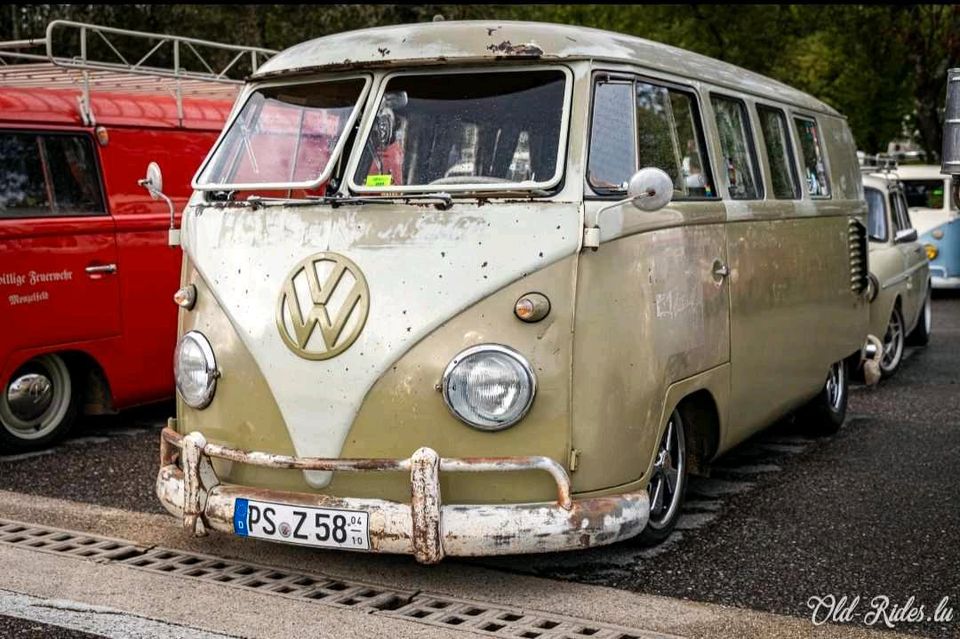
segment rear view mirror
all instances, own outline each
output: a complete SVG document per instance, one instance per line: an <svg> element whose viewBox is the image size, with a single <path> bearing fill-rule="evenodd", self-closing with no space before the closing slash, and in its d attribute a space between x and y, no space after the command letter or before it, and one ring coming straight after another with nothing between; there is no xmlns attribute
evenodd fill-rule
<svg viewBox="0 0 960 639"><path fill-rule="evenodd" d="M651 212L659 210L668 204L672 199L674 188L672 179L662 169L651 167L642 168L632 176L628 184L627 194L634 206L644 211Z"/></svg>
<svg viewBox="0 0 960 639"><path fill-rule="evenodd" d="M163 182L161 169L156 162L151 161L148 165L146 172L146 177L138 181L141 186L145 187L154 200L160 199L163 189Z"/></svg>
<svg viewBox="0 0 960 639"><path fill-rule="evenodd" d="M918 240L918 234L916 229L910 228L912 229L905 229L897 231L895 235L895 244L914 242Z"/></svg>
<svg viewBox="0 0 960 639"><path fill-rule="evenodd" d="M138 184L146 188L153 200L164 200L169 208L169 216L168 246L176 246L180 245L180 230L175 227L175 208L173 203L169 197L163 193L163 181L161 169L156 162L152 161L147 165L146 176L138 181Z"/></svg>

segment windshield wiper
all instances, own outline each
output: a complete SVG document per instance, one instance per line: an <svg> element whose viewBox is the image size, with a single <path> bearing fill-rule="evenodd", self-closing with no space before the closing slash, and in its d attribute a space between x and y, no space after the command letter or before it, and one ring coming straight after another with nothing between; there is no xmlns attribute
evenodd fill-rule
<svg viewBox="0 0 960 639"><path fill-rule="evenodd" d="M444 191L435 193L417 194L402 195L404 194L368 196L333 196L326 198L326 202L336 207L346 204L378 204L402 202L406 204L417 201L434 201L437 208L441 210L449 210L453 205L454 201L452 196Z"/></svg>
<svg viewBox="0 0 960 639"><path fill-rule="evenodd" d="M342 195L322 196L308 196L301 198L267 197L252 195L244 199L233 200L229 197L205 202L204 205L219 208L224 208L234 206L245 206L254 209L269 206L288 206L329 205L333 208L350 204L387 204L399 202L408 203L419 201L433 201L439 210L449 210L453 204L453 199L450 194L442 192L427 194L423 194L376 196L346 196Z"/></svg>

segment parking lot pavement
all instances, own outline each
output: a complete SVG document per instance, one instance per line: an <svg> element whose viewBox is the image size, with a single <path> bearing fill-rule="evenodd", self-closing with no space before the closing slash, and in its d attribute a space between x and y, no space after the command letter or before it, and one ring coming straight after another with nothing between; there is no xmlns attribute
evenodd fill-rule
<svg viewBox="0 0 960 639"><path fill-rule="evenodd" d="M81 418L68 439L53 448L25 454L0 455L0 489L95 503L126 509L151 512L165 512L156 500L154 486L159 457L159 433L174 409L172 403L162 403L130 410L118 415Z"/></svg>
<svg viewBox="0 0 960 639"><path fill-rule="evenodd" d="M846 627L861 626L873 597L888 597L891 607L905 605L911 598L929 614L945 596L956 611L951 623L895 623L897 631L932 636L960 636L960 474L960 295L934 300L934 333L929 347L910 351L901 370L877 389L855 388L851 394L848 424L833 438L811 438L804 433L803 424L787 420L754 437L719 460L710 478L692 480L680 529L660 547L645 550L629 542L585 552L446 563L444 569L411 567L409 575L432 575L467 568L523 573L653 595L728 605L810 619L809 599L814 596L859 597L863 601ZM147 408L119 420L121 434L108 432L113 425L94 420L51 455L0 460L0 489L105 505L147 513L159 512L153 492L157 455L157 434L171 407ZM389 572L410 564L406 558L351 557L350 565L357 570Z"/></svg>

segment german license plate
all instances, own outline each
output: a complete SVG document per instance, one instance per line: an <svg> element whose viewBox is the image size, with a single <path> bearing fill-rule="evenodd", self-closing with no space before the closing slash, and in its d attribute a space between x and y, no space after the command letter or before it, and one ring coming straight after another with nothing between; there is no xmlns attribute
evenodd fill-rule
<svg viewBox="0 0 960 639"><path fill-rule="evenodd" d="M239 535L298 544L346 549L369 550L369 513L362 511L308 507L243 499L237 499L235 503L234 524L235 534Z"/></svg>

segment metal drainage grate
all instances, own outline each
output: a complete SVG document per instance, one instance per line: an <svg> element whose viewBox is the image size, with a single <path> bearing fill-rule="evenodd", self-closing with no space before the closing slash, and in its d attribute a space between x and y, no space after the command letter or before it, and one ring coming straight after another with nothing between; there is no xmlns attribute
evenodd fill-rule
<svg viewBox="0 0 960 639"><path fill-rule="evenodd" d="M465 630L490 636L530 639L583 639L587 637L599 639L649 639L668 635L536 611L523 611L479 601L460 600L422 592L391 589L380 586L224 559L206 555L155 547L143 547L126 541L0 519L0 542L39 551L128 566L137 569L189 578L341 607L358 608L376 614L383 614L440 627Z"/></svg>

